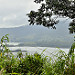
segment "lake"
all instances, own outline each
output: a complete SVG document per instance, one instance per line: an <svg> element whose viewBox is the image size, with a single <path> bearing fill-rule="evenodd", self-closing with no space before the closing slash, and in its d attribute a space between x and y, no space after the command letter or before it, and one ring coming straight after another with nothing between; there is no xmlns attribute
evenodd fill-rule
<svg viewBox="0 0 75 75"><path fill-rule="evenodd" d="M45 55L50 56L52 52L54 55L56 53L60 50L65 51L67 54L69 51L69 49L67 48L58 48L46 47L27 47L23 46L25 47L10 47L8 48L12 51L21 50L24 55L27 51L28 54L32 54L37 53L41 54L43 50L46 50L42 53ZM18 52L13 52L11 53L16 54Z"/></svg>

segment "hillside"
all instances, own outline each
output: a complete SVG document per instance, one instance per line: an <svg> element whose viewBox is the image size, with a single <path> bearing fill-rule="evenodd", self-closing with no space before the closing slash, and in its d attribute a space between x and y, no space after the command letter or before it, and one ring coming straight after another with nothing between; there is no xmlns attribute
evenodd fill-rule
<svg viewBox="0 0 75 75"><path fill-rule="evenodd" d="M71 34L69 34L68 27L68 23L64 23L64 25L61 23L60 22L57 26L57 29L55 30L41 26L37 26L37 25L32 26L28 25L14 28L0 28L0 40L2 36L6 34L9 34L10 42L20 42L21 44L19 45L24 46L22 45L29 46L39 46L54 47L70 47L73 41L73 35Z"/></svg>

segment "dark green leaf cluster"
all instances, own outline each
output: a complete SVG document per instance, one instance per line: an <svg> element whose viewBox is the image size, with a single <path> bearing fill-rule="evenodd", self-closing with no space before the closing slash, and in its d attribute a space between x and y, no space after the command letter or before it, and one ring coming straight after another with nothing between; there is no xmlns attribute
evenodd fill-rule
<svg viewBox="0 0 75 75"><path fill-rule="evenodd" d="M36 0L33 2L38 3L39 3L45 0Z"/></svg>
<svg viewBox="0 0 75 75"><path fill-rule="evenodd" d="M74 33L73 32L75 33L75 19L69 24L70 28L69 26L70 33Z"/></svg>
<svg viewBox="0 0 75 75"><path fill-rule="evenodd" d="M28 20L31 26L32 23L32 25L37 24L38 25L42 25L46 27L53 27L51 28L56 29L55 24L57 24L58 23L57 18L61 16L62 17L69 17L69 18L74 20L72 22L74 23L75 19L75 0L37 0L33 1L36 3L40 3L41 6L39 7L38 11L32 11L28 14L29 20ZM74 28L75 27L72 28L69 28L71 34L72 33L75 31ZM56 15L56 17L54 18L51 17L54 15ZM72 25L74 25L75 26L75 24ZM71 25L70 27L72 27ZM73 32L72 30L73 29Z"/></svg>

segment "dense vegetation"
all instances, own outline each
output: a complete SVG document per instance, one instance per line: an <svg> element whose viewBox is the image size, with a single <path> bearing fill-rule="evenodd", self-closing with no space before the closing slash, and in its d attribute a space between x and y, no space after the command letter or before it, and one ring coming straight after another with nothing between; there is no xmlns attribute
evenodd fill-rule
<svg viewBox="0 0 75 75"><path fill-rule="evenodd" d="M19 51L17 55L13 55L12 53L6 45L6 42L10 40L9 39L7 35L3 36L1 40L0 53L0 75L75 75L75 65L74 60L75 54L72 53L70 56L61 50L56 54L55 55L51 55L53 56L51 57L46 56L42 53L46 50L42 50L44 51L40 54L36 53L32 55L30 55L26 53L26 55L23 55L21 51Z"/></svg>

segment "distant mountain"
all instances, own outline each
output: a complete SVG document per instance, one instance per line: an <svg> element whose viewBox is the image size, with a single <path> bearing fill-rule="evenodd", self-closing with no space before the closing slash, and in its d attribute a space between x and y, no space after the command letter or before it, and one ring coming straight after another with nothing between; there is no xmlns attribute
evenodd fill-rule
<svg viewBox="0 0 75 75"><path fill-rule="evenodd" d="M73 42L73 35L71 34L69 34L68 27L68 23L62 23L64 24L61 23L57 24L56 28L58 29L55 30L48 28L38 25L39 26L36 25L32 26L28 25L14 28L0 28L0 40L2 36L6 34L9 34L10 42L20 42L20 46L39 46L54 47L70 47Z"/></svg>

